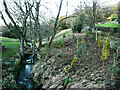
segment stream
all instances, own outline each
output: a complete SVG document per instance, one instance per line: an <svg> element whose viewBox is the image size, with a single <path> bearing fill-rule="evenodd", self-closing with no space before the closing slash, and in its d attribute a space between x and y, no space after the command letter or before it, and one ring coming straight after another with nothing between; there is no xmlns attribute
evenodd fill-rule
<svg viewBox="0 0 120 90"><path fill-rule="evenodd" d="M27 57L29 58L26 60L26 64L21 66L20 72L18 77L17 82L21 89L28 90L34 90L34 86L31 76L31 70L34 64L33 63L33 56L35 55L31 55Z"/></svg>

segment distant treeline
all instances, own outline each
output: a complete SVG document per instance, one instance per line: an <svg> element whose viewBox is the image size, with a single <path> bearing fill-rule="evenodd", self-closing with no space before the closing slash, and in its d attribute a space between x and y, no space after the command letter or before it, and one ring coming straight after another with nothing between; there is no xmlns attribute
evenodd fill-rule
<svg viewBox="0 0 120 90"><path fill-rule="evenodd" d="M0 26L0 32L2 32L2 36L10 38L16 38L9 30L7 27L8 26Z"/></svg>

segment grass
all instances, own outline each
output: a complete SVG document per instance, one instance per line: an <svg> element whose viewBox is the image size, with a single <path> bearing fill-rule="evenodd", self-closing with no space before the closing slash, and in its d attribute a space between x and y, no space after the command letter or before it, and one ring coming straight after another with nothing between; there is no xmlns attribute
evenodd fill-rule
<svg viewBox="0 0 120 90"><path fill-rule="evenodd" d="M60 38L60 39L53 41L51 48L51 49L63 47L63 44L65 39L64 38ZM46 52L47 51L49 42L48 42L44 45L46 46L43 46L41 50L43 52L41 54L42 58L45 58Z"/></svg>
<svg viewBox="0 0 120 90"><path fill-rule="evenodd" d="M64 38L63 38L53 41L52 46L53 48L56 47L54 48L59 47L63 47Z"/></svg>
<svg viewBox="0 0 120 90"><path fill-rule="evenodd" d="M70 30L64 30L60 31L60 32L56 34L55 39L59 39L61 36L66 35L72 31Z"/></svg>
<svg viewBox="0 0 120 90"><path fill-rule="evenodd" d="M2 58L5 59L3 58L8 58L15 55L18 51L19 53L19 48L9 48L5 50L2 54Z"/></svg>
<svg viewBox="0 0 120 90"><path fill-rule="evenodd" d="M69 31L64 32L62 35L66 35L71 32Z"/></svg>
<svg viewBox="0 0 120 90"><path fill-rule="evenodd" d="M20 43L15 41L5 42L7 41L2 41L2 45L5 45L6 50L8 48L19 48L20 47Z"/></svg>
<svg viewBox="0 0 120 90"><path fill-rule="evenodd" d="M98 24L98 26L103 27L114 27L112 28L116 27L120 27L120 25L113 23L109 23L105 24ZM97 25L96 24L96 26L97 26Z"/></svg>
<svg viewBox="0 0 120 90"><path fill-rule="evenodd" d="M18 39L9 38L5 37L0 37L0 40L5 41L18 41Z"/></svg>
<svg viewBox="0 0 120 90"><path fill-rule="evenodd" d="M15 55L17 51L18 52L19 52L20 44L17 39L13 39L4 37L0 37L1 40L2 38L2 45L5 45L5 49L2 53L2 58L5 59L3 58L8 58Z"/></svg>

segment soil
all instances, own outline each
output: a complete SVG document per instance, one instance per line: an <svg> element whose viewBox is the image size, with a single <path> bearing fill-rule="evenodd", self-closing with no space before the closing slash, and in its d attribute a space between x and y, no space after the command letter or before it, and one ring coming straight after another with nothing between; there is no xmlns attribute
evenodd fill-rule
<svg viewBox="0 0 120 90"><path fill-rule="evenodd" d="M110 47L109 50L109 55L107 59L105 60L105 64L103 67L103 61L101 60L102 50L102 44L99 48L97 42L95 40L95 35L92 35L92 34L88 37L85 35L84 34L85 39L84 37L85 42L83 46L83 48L81 56L77 61L76 66L73 68L68 72L70 76L74 75L76 72L77 76L78 77L82 77L86 76L89 81L91 79L87 76L88 74L88 73L96 71L100 72L99 71L103 69L104 69L104 75L105 83L107 83L107 80L110 76L111 78L111 73L110 68L113 63L113 55L115 52ZM74 44L73 40L69 39L68 41L67 39L67 43L64 43L64 46L60 48L56 48L51 51L49 56L51 57L49 58L55 58L56 61L55 64L57 67L58 68L54 70L57 70L62 69L68 65L71 65L71 63L77 50L76 45L77 44ZM86 48L85 43L88 42L89 44L89 48L87 51ZM81 71L81 73L77 73L78 70L83 70L83 74ZM81 38L77 39L80 41L79 39L83 39ZM72 73L73 71L74 73L74 74ZM61 65L62 62L62 67ZM108 87L110 86L105 86Z"/></svg>

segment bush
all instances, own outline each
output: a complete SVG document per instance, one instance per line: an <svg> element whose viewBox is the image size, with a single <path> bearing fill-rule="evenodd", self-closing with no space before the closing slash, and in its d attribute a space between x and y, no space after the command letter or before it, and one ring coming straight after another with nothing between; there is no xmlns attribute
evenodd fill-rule
<svg viewBox="0 0 120 90"><path fill-rule="evenodd" d="M76 32L80 33L83 28L83 24L78 21L76 21L73 25L72 29L73 33L77 33Z"/></svg>
<svg viewBox="0 0 120 90"><path fill-rule="evenodd" d="M8 32L3 32L3 36L5 37L12 38L16 38L11 32L7 31Z"/></svg>
<svg viewBox="0 0 120 90"><path fill-rule="evenodd" d="M62 29L68 29L68 27L66 23L67 22L62 22L60 26Z"/></svg>
<svg viewBox="0 0 120 90"><path fill-rule="evenodd" d="M113 20L111 21L117 20L117 18L115 17L111 19Z"/></svg>

